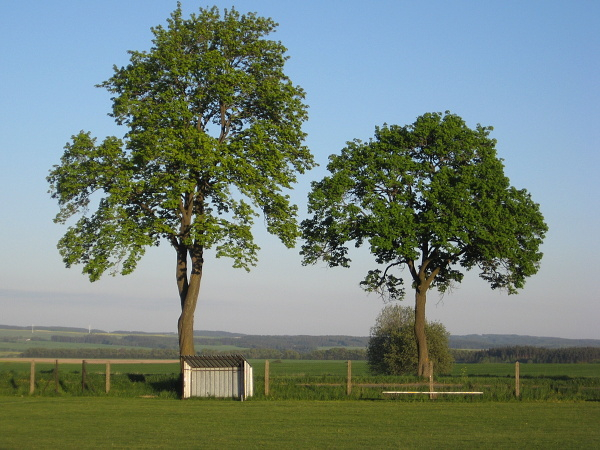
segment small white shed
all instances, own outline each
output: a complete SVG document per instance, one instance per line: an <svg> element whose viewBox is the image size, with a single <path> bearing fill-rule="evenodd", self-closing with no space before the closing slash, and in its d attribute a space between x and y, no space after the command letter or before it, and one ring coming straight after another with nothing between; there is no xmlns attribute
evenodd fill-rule
<svg viewBox="0 0 600 450"><path fill-rule="evenodd" d="M200 397L238 398L242 400L253 395L253 376L252 367L242 355L214 355L210 356L183 356L183 398Z"/></svg>

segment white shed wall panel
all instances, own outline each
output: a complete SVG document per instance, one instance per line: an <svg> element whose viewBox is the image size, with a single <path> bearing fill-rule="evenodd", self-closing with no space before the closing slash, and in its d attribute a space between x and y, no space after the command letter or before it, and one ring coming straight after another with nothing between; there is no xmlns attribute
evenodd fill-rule
<svg viewBox="0 0 600 450"><path fill-rule="evenodd" d="M241 371L237 368L220 369L214 368L192 369L191 376L190 395L196 397L220 397L224 398L229 397L236 398L240 396L239 387L243 384L243 380L240 374Z"/></svg>
<svg viewBox="0 0 600 450"><path fill-rule="evenodd" d="M253 395L253 369L245 360L241 367L193 367L186 361L184 364L184 398L199 397L238 398L243 399Z"/></svg>

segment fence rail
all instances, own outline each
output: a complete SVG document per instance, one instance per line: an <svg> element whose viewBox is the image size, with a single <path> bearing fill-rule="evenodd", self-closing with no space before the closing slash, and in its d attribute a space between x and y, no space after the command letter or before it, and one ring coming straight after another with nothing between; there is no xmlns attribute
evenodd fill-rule
<svg viewBox="0 0 600 450"><path fill-rule="evenodd" d="M35 381L36 373L35 369L36 363L49 363L54 364L53 374L55 390L58 394L59 388L59 379L58 370L59 364L81 364L82 367L81 388L83 392L87 389L87 371L86 366L90 364L105 365L105 392L109 394L111 387L111 364L160 364L179 363L179 360L147 360L119 359L115 360L111 359L98 359L68 358L64 359L42 358L35 358L31 359L25 358L0 358L0 362L18 362L23 363L30 362L30 383L29 394L35 394Z"/></svg>
<svg viewBox="0 0 600 450"><path fill-rule="evenodd" d="M318 398L375 396L379 398L400 395L416 397L429 395L431 399L442 396L455 397L462 395L472 397L485 395L485 399L508 398L543 399L547 398L562 399L573 398L598 400L600 393L599 383L600 373L580 378L575 375L523 376L523 372L529 369L529 365L514 364L510 375L483 375L491 378L479 379L477 375L443 376L436 380L384 377L368 376L361 365L340 361L328 363L322 373L314 371L313 366L292 365L280 364L281 360L253 360L259 396L277 398L288 396ZM19 368L25 374L16 378L8 370L5 375L6 387L19 385L22 394L42 392L46 390L72 392L122 392L123 371L130 381L145 381L145 377L132 379L138 372L150 376L160 373L171 364L168 373L174 375L166 381L151 382L164 391L167 385L170 389L177 384L176 373L180 364L178 359L94 359L72 358L0 358L0 362L31 365L31 369ZM119 365L154 365L156 369L129 368L121 370ZM78 371L62 369L63 365L80 366ZM111 375L113 384L111 389Z"/></svg>
<svg viewBox="0 0 600 450"><path fill-rule="evenodd" d="M106 359L108 358L101 359L79 358L0 358L0 362L5 362L26 363L30 362L41 363L49 363L53 364L57 362L60 364L81 364L85 361L90 364L104 364L108 363L115 364L158 364L179 363L180 359Z"/></svg>

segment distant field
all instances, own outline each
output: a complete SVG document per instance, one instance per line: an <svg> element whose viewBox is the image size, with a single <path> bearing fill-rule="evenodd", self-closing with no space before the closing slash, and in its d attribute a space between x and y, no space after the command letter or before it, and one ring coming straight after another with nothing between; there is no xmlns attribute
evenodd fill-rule
<svg viewBox="0 0 600 450"><path fill-rule="evenodd" d="M119 363L119 360L113 360L111 367L111 373L115 374L120 373L151 374L171 374L178 373L180 369L179 363L168 363L164 362L148 363ZM0 361L0 373L8 371L29 372L31 365L31 361L21 361L14 359L15 362L9 361ZM47 373L53 370L56 365L52 362L36 362L35 368L37 373ZM67 363L61 362L58 369L65 372L77 372L81 370L81 363ZM106 363L92 363L87 363L87 371L91 373L105 373L106 367Z"/></svg>
<svg viewBox="0 0 600 450"><path fill-rule="evenodd" d="M600 403L486 403L468 404L446 403L400 403L392 401L261 401L169 400L129 398L15 398L0 397L1 448L6 449L39 448L209 448L259 448L270 449L293 448L363 448L376 449L401 448L600 448Z"/></svg>
<svg viewBox="0 0 600 450"><path fill-rule="evenodd" d="M59 342L51 341L52 335L61 336L83 336L86 334L80 332L58 331L35 330L33 333L29 330L0 329L0 357L12 356L15 352L22 352L31 348L43 348L72 349L89 348L87 349L104 348L115 348L111 345ZM122 348L141 348L131 346L123 345Z"/></svg>
<svg viewBox="0 0 600 450"><path fill-rule="evenodd" d="M270 371L272 375L282 374L300 376L336 375L344 377L347 373L347 366L345 361L316 361L294 360L270 360ZM520 366L520 376L549 376L588 377L600 377L600 364L522 364ZM501 363L479 363L477 364L454 364L451 376L493 376L497 377L514 376L515 372L515 364ZM367 361L352 361L352 370L353 376L369 376ZM252 360L255 373L264 375L264 360Z"/></svg>
<svg viewBox="0 0 600 450"><path fill-rule="evenodd" d="M317 376L326 376L345 377L347 373L347 361L286 360L270 360L270 376L290 376L294 377ZM520 371L521 377L600 377L600 364L530 364L520 364ZM515 373L515 365L502 363L481 363L477 364L455 364L451 376L456 377L464 376L469 377L479 376L504 377L513 377ZM112 371L139 373L176 373L179 369L178 364L167 364L160 362L153 364L119 364L118 360L114 360ZM11 359L7 361L0 361L0 371L9 370L30 370L30 360ZM352 361L352 375L358 377L369 376L367 361ZM255 376L264 376L265 360L250 359ZM36 364L36 371L49 370L55 366L52 362L40 363ZM89 370L102 372L105 368L104 364L89 364ZM79 370L80 363L65 366L65 370Z"/></svg>
<svg viewBox="0 0 600 450"><path fill-rule="evenodd" d="M60 342L56 342L45 340L37 340L34 341L4 342L0 341L0 352L11 352L16 351L21 352L31 348L52 348L61 349L65 348L70 349L82 349L111 348L115 348L115 345L94 344L72 343ZM121 348L126 348L137 349L144 348L149 349L149 347L137 347L122 345Z"/></svg>
<svg viewBox="0 0 600 450"><path fill-rule="evenodd" d="M146 345L132 345L125 338L132 335L121 333L90 333L94 338L105 336L114 340L116 337L118 343L105 344L101 343L67 342L54 341L51 336L85 338L89 333L78 331L33 330L27 329L16 330L0 328L0 357L11 357L29 349L37 348L46 349L112 349L149 350L155 348L170 348L177 349L176 338L173 334L155 334L145 333L141 335L132 334L140 339L153 339ZM229 345L205 343L201 345L197 344L197 349L225 352L238 352L243 349L234 345ZM202 337L210 342L214 337Z"/></svg>

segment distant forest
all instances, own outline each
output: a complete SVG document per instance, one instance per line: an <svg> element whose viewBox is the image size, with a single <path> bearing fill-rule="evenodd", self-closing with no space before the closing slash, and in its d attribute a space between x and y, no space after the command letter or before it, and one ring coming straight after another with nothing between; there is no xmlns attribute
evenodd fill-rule
<svg viewBox="0 0 600 450"><path fill-rule="evenodd" d="M311 335L251 335L221 331L195 330L195 344L202 346L224 345L249 348L257 348L290 349L302 352L329 347L343 347L366 348L369 336L328 335L315 336ZM32 334L31 339L45 339L49 336L55 336L52 332L72 333L72 343L89 343L148 347L155 348L177 348L177 333L153 333L133 331L119 331L107 332L102 330L81 328L48 326L36 326L34 330L46 332L41 336ZM451 349L482 350L501 347L526 346L549 348L588 347L600 347L600 339L573 339L520 335L486 334L451 335L449 340ZM0 329L31 331L31 327L0 325Z"/></svg>
<svg viewBox="0 0 600 450"><path fill-rule="evenodd" d="M452 354L456 363L513 363L517 361L524 363L600 363L600 347L576 347L561 349L548 349L537 347L521 347L517 346L474 351L470 350L451 349ZM178 359L178 349L135 349L114 347L116 348L83 348L79 349L67 348L32 348L24 351L20 357L27 358L81 358L114 359ZM201 350L201 354L225 354L238 353L249 359L293 359L316 360L366 360L366 349L333 348L324 350L314 350L302 353L294 350L260 349L256 348L225 351L207 350Z"/></svg>
<svg viewBox="0 0 600 450"><path fill-rule="evenodd" d="M596 347L576 347L553 349L529 346L514 346L512 347L501 347L478 351L453 349L452 352L456 363L512 363L516 362L531 363L600 363L600 348Z"/></svg>

